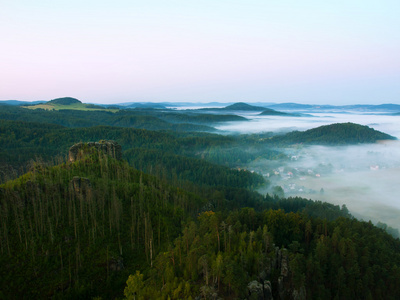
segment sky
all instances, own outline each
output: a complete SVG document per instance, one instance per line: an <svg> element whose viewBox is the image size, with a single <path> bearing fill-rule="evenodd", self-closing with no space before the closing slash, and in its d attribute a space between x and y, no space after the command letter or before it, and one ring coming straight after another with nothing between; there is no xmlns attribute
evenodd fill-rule
<svg viewBox="0 0 400 300"><path fill-rule="evenodd" d="M49 100L60 97L72 96L86 103L157 102L239 102L293 102L311 104L365 104L400 103L400 0L339 0L335 1L279 0L149 0L143 1L65 0L0 0L0 100Z"/></svg>

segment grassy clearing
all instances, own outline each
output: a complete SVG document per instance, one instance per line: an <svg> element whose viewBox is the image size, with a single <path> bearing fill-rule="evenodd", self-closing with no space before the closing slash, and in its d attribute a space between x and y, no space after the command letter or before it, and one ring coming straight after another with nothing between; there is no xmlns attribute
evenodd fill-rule
<svg viewBox="0 0 400 300"><path fill-rule="evenodd" d="M116 109L96 108L98 107L93 108L91 104L87 104L77 103L75 104L66 105L54 104L42 104L31 106L25 106L25 108L30 109L35 109L56 110L72 110L91 111L102 111L115 112L119 111Z"/></svg>

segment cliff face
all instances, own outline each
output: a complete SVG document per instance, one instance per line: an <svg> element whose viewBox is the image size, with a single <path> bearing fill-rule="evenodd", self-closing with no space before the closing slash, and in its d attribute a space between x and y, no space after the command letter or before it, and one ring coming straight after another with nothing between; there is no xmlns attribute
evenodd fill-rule
<svg viewBox="0 0 400 300"><path fill-rule="evenodd" d="M118 160L122 160L122 148L117 142L113 141L105 141L101 140L103 141L98 142L78 143L72 146L69 150L69 161L74 162L80 159L86 155L91 153L94 149L95 150Z"/></svg>

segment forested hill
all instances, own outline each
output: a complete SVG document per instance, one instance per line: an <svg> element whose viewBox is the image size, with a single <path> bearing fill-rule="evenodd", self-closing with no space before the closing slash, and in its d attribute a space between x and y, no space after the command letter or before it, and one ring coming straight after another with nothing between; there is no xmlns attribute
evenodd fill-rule
<svg viewBox="0 0 400 300"><path fill-rule="evenodd" d="M215 187L208 195L168 185L163 179L147 175L129 166L127 162L116 160L93 149L76 161L49 167L39 164L33 165L31 171L17 179L0 186L0 299L7 299L92 299L96 297L115 299L124 295L129 299L193 299L197 298L258 299L264 295L278 299L398 299L400 295L400 242L371 224L352 219L346 208L299 198L281 199L240 189Z"/></svg>
<svg viewBox="0 0 400 300"><path fill-rule="evenodd" d="M29 173L0 187L1 253L0 258L0 299L40 299L68 295L69 299L90 298L96 294L108 300L122 294L124 284L129 274L144 262L143 266L152 261L157 253L162 249L167 249L170 242L179 235L181 224L188 216L198 213L206 201L195 195L165 184L153 177L144 174L132 168L125 162L117 161L100 153L94 152L83 159L71 164L63 164L49 168L36 164Z"/></svg>
<svg viewBox="0 0 400 300"><path fill-rule="evenodd" d="M239 102L225 107L224 110L228 110L247 111L263 111L267 109L264 107L257 106L246 104L248 103Z"/></svg>
<svg viewBox="0 0 400 300"><path fill-rule="evenodd" d="M53 104L66 105L79 104L83 103L81 101L75 98L69 97L65 97L61 98L57 98L52 100L46 103L49 104Z"/></svg>
<svg viewBox="0 0 400 300"><path fill-rule="evenodd" d="M385 133L383 133L367 126L351 123L338 123L329 125L322 126L302 132L297 131L291 132L281 136L276 136L270 139L268 143L285 145L292 144L307 144L330 145L343 145L365 143L374 143L380 140L395 140L396 138Z"/></svg>
<svg viewBox="0 0 400 300"><path fill-rule="evenodd" d="M222 111L220 112L225 111L230 112L228 111L239 112L260 112L260 115L281 116L300 116L302 115L298 114L287 113L264 107L251 105L247 104L248 103L238 102L240 103L235 103L222 108L206 108L198 109L198 111L217 111L215 112Z"/></svg>
<svg viewBox="0 0 400 300"><path fill-rule="evenodd" d="M206 108L196 109L199 111L238 111L257 112L261 112L266 110L266 108L264 107L256 106L241 102L238 102L228 106L220 108Z"/></svg>

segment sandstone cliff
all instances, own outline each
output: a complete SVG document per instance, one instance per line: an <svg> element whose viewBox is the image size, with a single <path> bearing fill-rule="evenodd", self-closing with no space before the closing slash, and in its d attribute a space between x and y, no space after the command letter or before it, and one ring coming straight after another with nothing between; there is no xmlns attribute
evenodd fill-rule
<svg viewBox="0 0 400 300"><path fill-rule="evenodd" d="M122 148L117 142L108 140L103 140L99 142L78 143L72 146L69 150L69 161L72 162L76 161L80 159L86 155L91 153L95 150L118 160L122 160Z"/></svg>

